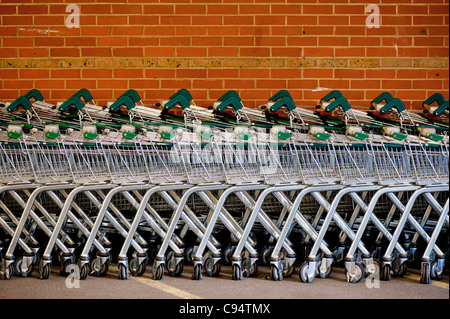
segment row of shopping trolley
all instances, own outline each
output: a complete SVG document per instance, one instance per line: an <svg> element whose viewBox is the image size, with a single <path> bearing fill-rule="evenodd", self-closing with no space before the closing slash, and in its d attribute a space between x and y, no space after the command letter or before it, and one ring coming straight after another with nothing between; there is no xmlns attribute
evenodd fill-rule
<svg viewBox="0 0 450 319"><path fill-rule="evenodd" d="M111 261L117 261L119 279L144 275L150 262L153 279L160 280L164 275L181 276L186 262L193 265L192 279L219 275L222 263L231 265L233 280L257 275L259 264L269 265L272 279L278 281L294 274L297 264L300 280L309 283L317 277L328 277L334 266L344 266L347 282L357 282L366 276L378 274L384 280L405 275L409 263L421 262L421 282L425 283L442 278L448 251L449 160L448 101L438 92L425 101L421 112L408 111L401 100L386 92L375 98L369 107L353 107L340 91L331 91L315 106L297 106L287 90L279 91L257 108L247 108L236 91L228 91L208 108L197 106L188 90L182 88L169 98L154 105L145 104L135 90L128 90L117 99L103 106L97 105L88 89L82 89L65 101L55 104L47 103L39 91L34 89L13 101L0 103L0 273L3 280L15 275L29 277L37 267L41 279L50 278L52 263L59 262L61 275L69 275L71 263L78 266L80 279L107 274Z"/></svg>

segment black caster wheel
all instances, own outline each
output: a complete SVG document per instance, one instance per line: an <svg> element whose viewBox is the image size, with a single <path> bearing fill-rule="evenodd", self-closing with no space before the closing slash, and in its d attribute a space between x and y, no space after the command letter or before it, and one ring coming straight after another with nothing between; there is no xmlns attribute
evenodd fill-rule
<svg viewBox="0 0 450 319"><path fill-rule="evenodd" d="M230 265L231 263L231 256L233 255L236 248L236 246L229 246L224 250L222 259L224 264L226 265Z"/></svg>
<svg viewBox="0 0 450 319"><path fill-rule="evenodd" d="M373 259L373 263L370 264L366 267L364 267L365 271L365 275L366 277L372 275L372 276L376 274L377 275L379 275L380 274L381 264L379 260L375 259Z"/></svg>
<svg viewBox="0 0 450 319"><path fill-rule="evenodd" d="M429 262L423 262L421 266L421 274L420 283L425 284L430 284L431 282L431 266Z"/></svg>
<svg viewBox="0 0 450 319"><path fill-rule="evenodd" d="M292 276L295 271L295 265L293 264L286 269L284 267L283 272L283 277L288 278Z"/></svg>
<svg viewBox="0 0 450 319"><path fill-rule="evenodd" d="M430 271L431 279L434 280L438 280L438 281L442 280L443 275L443 271L438 271L438 263L436 260L431 263L431 273Z"/></svg>
<svg viewBox="0 0 450 319"><path fill-rule="evenodd" d="M188 266L189 265L193 264L193 255L194 247L190 246L191 247L186 248L185 253L185 262Z"/></svg>
<svg viewBox="0 0 450 319"><path fill-rule="evenodd" d="M119 264L118 269L119 267L119 273L118 278L121 280L128 280L129 278L129 276L127 268L123 264Z"/></svg>
<svg viewBox="0 0 450 319"><path fill-rule="evenodd" d="M299 278L300 278L302 282L307 283L311 283L313 280L313 278L310 279L308 276L308 273L310 265L309 262L304 262L300 268L299 271Z"/></svg>
<svg viewBox="0 0 450 319"><path fill-rule="evenodd" d="M232 267L232 279L235 280L242 280L242 271L240 266L235 264Z"/></svg>
<svg viewBox="0 0 450 319"><path fill-rule="evenodd" d="M319 270L319 277L323 279L329 277L331 273L333 268L331 264L326 270L325 273L321 273ZM320 269L322 261L321 260L318 264L318 269Z"/></svg>
<svg viewBox="0 0 450 319"><path fill-rule="evenodd" d="M92 273L94 276L101 277L106 275L108 271L109 267L109 263L110 262L106 261L101 265L100 269L97 269L96 260L97 259L93 259L91 262L90 268L93 270Z"/></svg>
<svg viewBox="0 0 450 319"><path fill-rule="evenodd" d="M25 272L22 272L22 269L21 269L23 261L23 257L19 257L15 262L14 265L14 269L17 276L24 277L29 277L31 274L33 270L33 265L32 263L30 264Z"/></svg>
<svg viewBox="0 0 450 319"><path fill-rule="evenodd" d="M405 276L407 271L407 267L406 262L400 263L400 259L399 258L395 258L392 265L392 270L394 277L403 277Z"/></svg>
<svg viewBox="0 0 450 319"><path fill-rule="evenodd" d="M45 280L47 280L49 278L51 270L51 265L52 264L48 263L43 266L41 271L40 272L40 279Z"/></svg>
<svg viewBox="0 0 450 319"><path fill-rule="evenodd" d="M194 269L192 279L195 280L202 280L202 271L203 269L202 264L196 264L194 267Z"/></svg>
<svg viewBox="0 0 450 319"><path fill-rule="evenodd" d="M183 261L181 261L177 263L177 259L175 258L175 254L172 250L167 254L166 261L166 266L169 276L173 277L177 277L181 275L183 271L184 267Z"/></svg>
<svg viewBox="0 0 450 319"><path fill-rule="evenodd" d="M141 276L145 273L147 264L147 259L144 259L139 265L139 259L137 258L132 258L129 264L129 268L131 273L134 277Z"/></svg>
<svg viewBox="0 0 450 319"><path fill-rule="evenodd" d="M260 258L261 264L265 266L269 264L271 255L273 251L274 247L272 246L267 246L263 248L260 254Z"/></svg>
<svg viewBox="0 0 450 319"><path fill-rule="evenodd" d="M272 265L271 266L271 270L272 280L275 281L282 281L283 279L283 273L279 271L279 270L276 266Z"/></svg>
<svg viewBox="0 0 450 319"><path fill-rule="evenodd" d="M71 260L72 259L68 259L63 261L62 260L60 272L60 276L68 276L70 274L70 270L68 270L69 265L72 263Z"/></svg>
<svg viewBox="0 0 450 319"><path fill-rule="evenodd" d="M85 280L87 277L89 273L89 263L85 263L80 269L80 280Z"/></svg>
<svg viewBox="0 0 450 319"><path fill-rule="evenodd" d="M208 257L205 261L205 267L206 273L208 277L218 277L220 273L221 268L221 264L218 260L215 264L212 257Z"/></svg>
<svg viewBox="0 0 450 319"><path fill-rule="evenodd" d="M390 281L391 279L391 265L387 264L386 264L382 266L380 279L386 281Z"/></svg>
<svg viewBox="0 0 450 319"><path fill-rule="evenodd" d="M363 265L356 263L355 266L355 272L353 276L347 271L349 270L345 269L345 273L346 279L348 283L357 283L361 281L364 276L365 273Z"/></svg>
<svg viewBox="0 0 450 319"><path fill-rule="evenodd" d="M8 266L5 270L3 274L3 279L9 280L10 279L11 279L14 273L14 265L12 264Z"/></svg>
<svg viewBox="0 0 450 319"><path fill-rule="evenodd" d="M153 274L153 279L156 280L162 280L164 273L164 266L165 265L161 264L155 268Z"/></svg>
<svg viewBox="0 0 450 319"><path fill-rule="evenodd" d="M245 257L242 262L242 266L243 270L242 272L243 276L248 277L256 277L258 270L258 261L256 261L252 264L251 265L251 260L249 257Z"/></svg>

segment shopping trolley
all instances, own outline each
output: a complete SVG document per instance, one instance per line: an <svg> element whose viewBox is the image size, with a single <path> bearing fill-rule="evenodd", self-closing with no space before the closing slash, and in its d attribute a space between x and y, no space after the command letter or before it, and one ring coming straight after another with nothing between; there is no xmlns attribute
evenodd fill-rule
<svg viewBox="0 0 450 319"><path fill-rule="evenodd" d="M49 212L35 200L41 193L54 190L71 188L73 186L70 182L65 165L64 154L59 147L59 143L55 141L59 137L59 133L55 132L56 126L46 126L45 132L34 129L30 135L22 133L21 126L9 125L7 131L2 131L2 140L6 142L2 147L8 163L15 167L15 172L22 182L3 186L1 191L8 191L23 208L20 218L15 219L16 227L3 260L2 271L4 278L9 279L12 274L11 270L14 263L14 251L18 243L22 246L21 234L29 237L25 228L30 218L47 236L51 236L51 228L56 222ZM31 258L28 249L26 257L16 264L19 275L25 276L31 274L32 268ZM62 241L58 240L57 244L64 258L70 256L71 252ZM67 243L73 248L74 243L66 233L62 232ZM26 202L16 193L22 189L27 197ZM42 214L42 219L37 214L37 210ZM43 221L50 223L50 228Z"/></svg>

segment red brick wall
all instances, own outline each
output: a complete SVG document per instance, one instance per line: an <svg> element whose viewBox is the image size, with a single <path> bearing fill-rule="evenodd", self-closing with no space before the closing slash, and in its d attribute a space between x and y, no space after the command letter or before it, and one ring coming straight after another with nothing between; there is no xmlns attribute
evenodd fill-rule
<svg viewBox="0 0 450 319"><path fill-rule="evenodd" d="M146 103L164 100L181 87L189 89L198 105L209 105L226 91L232 89L237 90L248 107L264 103L272 94L281 89L289 90L299 106L314 104L331 89L340 89L353 105L369 106L369 101L385 90L403 100L408 107L421 109L421 102L433 93L440 92L448 99L449 79L449 0L265 0L151 0L147 1L131 0L122 1L112 0L28 0L22 1L0 0L0 100L11 100L33 88L39 88L48 102L64 100L81 88L89 89L97 102L102 104L117 97L127 89L136 89ZM80 7L80 29L70 29L65 26L66 6L72 3ZM371 2L380 6L380 28L367 29L365 8Z"/></svg>

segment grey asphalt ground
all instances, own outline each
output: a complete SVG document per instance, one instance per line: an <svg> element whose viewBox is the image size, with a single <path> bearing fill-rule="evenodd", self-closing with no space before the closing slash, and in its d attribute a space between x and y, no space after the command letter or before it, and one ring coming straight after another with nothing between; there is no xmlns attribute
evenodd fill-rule
<svg viewBox="0 0 450 319"><path fill-rule="evenodd" d="M334 268L329 278L323 279L317 278L310 284L300 282L297 269L292 277L277 282L270 280L270 267L260 266L257 277L245 278L241 281L232 281L231 266L223 266L219 277L208 277L204 275L203 280L195 281L191 280L192 266L186 265L184 271L180 277L170 277L166 273L161 281L154 281L151 276L151 264L147 268L147 272L141 277L134 277L130 276L130 280L123 281L118 279L117 265L111 264L107 275L103 277L88 276L88 278L79 282L79 288L67 288L66 282L73 286L66 277L59 276L59 266L53 266L49 280L40 280L36 269L30 277L24 278L14 276L9 280L0 280L0 299L140 299L226 299L230 300L247 299L399 299L449 299L449 282L448 269L445 270L443 279L427 285L419 283L420 273L417 269L409 269L405 277L401 278L394 278L390 281L379 281L379 288L367 288L365 279L358 283L352 284L346 282L343 268Z"/></svg>

